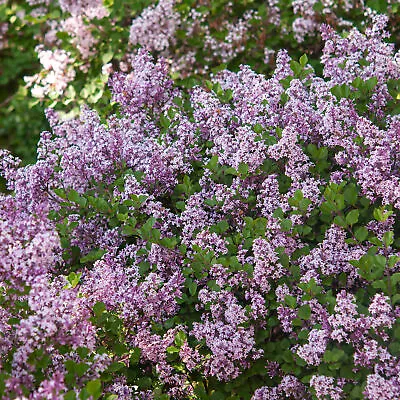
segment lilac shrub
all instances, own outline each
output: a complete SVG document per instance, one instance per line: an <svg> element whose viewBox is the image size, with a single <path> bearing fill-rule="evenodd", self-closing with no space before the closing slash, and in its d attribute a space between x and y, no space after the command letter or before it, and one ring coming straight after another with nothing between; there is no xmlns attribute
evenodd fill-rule
<svg viewBox="0 0 400 400"><path fill-rule="evenodd" d="M204 1L146 0L135 4L125 0L103 2L99 0L72 1L28 0L7 9L7 3L3 5L5 17L0 27L2 48L11 48L14 44L7 36L14 40L14 32L7 33L9 26L7 18L8 14L18 30L34 31L33 36L37 44L36 51L42 67L40 73L26 77L33 97L51 104L50 100L56 104L62 102L64 107L69 104L80 105L86 103L96 104L102 96L105 83L104 72L113 68L129 69L129 60L138 45L169 60L175 77L180 79L188 77L209 75L212 68L224 63L235 69L244 60L264 71L268 66L270 56L281 47L290 48L292 52L306 51L311 54L320 52L320 28L325 21L338 30L348 29L354 26L364 28L365 21L372 18L379 12L385 12L392 20L391 26L396 33L398 5L391 1L379 3L366 1L345 2L325 1L296 1L285 2L274 0L239 5L226 0L220 2ZM53 72L46 60L59 57L68 58L69 68L63 68L64 74L57 77L64 85L54 86ZM71 74L78 75L86 71L86 77L74 80ZM267 65L262 64L263 59L267 60Z"/></svg>
<svg viewBox="0 0 400 400"><path fill-rule="evenodd" d="M295 59L306 52L311 60L320 56L322 46L320 28L326 22L339 33L356 26L362 33L376 13L385 13L390 19L389 27L394 41L398 40L399 2L388 0L366 0L342 1L313 0L307 1L259 0L240 2L208 0L140 0L36 0L14 1L0 1L0 119L0 142L20 155L24 162L33 161L37 135L30 135L30 141L26 141L26 132L49 129L43 117L45 107L55 108L66 118L76 117L82 104L97 110L103 118L111 111L110 102L111 96L107 86L108 78L116 71L130 72L131 64L138 47L143 47L157 57L163 57L170 66L172 78L181 86L192 87L216 71L226 68L238 72L240 64L246 64L261 73L271 72L278 50L285 47ZM36 126L31 130L33 120Z"/></svg>
<svg viewBox="0 0 400 400"><path fill-rule="evenodd" d="M165 60L154 60L146 50L139 50L128 71L114 74L109 82L114 110L106 118L84 106L78 119L63 121L53 109L46 113L52 131L41 133L36 164L20 167L16 158L3 151L0 167L11 194L1 196L0 299L0 393L4 398L209 399L392 399L400 397L400 306L400 260L397 218L400 206L398 188L400 178L397 151L400 121L396 111L400 79L399 54L387 40L385 16L374 16L372 25L363 33L354 28L344 39L324 25L323 76L318 76L304 55L297 62L281 49L273 75L268 78L243 65L238 72L221 71L205 84L186 91L173 85Z"/></svg>

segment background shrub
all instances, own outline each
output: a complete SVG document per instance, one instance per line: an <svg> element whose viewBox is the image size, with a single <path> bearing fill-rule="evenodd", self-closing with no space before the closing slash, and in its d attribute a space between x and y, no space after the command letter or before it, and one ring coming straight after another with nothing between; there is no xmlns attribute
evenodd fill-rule
<svg viewBox="0 0 400 400"><path fill-rule="evenodd" d="M35 147L39 132L49 128L43 116L44 108L53 107L68 117L78 116L80 106L86 104L105 115L110 111L110 94L106 84L111 71L128 71L137 46L144 46L157 57L163 56L171 66L172 76L179 86L192 87L213 72L226 68L237 72L241 64L247 64L260 73L269 73L273 71L276 51L285 47L296 60L304 53L309 55L311 65L321 73L318 61L322 48L320 29L321 23L328 23L339 31L356 27L362 30L375 13L386 13L390 19L389 28L394 42L399 40L399 5L392 1L288 1L223 1L162 0L158 2L118 0L65 1L35 0L21 1L11 0L0 3L0 141L26 162L35 161Z"/></svg>

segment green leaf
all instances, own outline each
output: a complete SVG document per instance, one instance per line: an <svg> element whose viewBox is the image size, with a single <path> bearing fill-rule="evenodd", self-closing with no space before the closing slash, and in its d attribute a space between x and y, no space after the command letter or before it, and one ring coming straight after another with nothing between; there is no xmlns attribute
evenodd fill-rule
<svg viewBox="0 0 400 400"><path fill-rule="evenodd" d="M126 345L123 343L117 342L113 344L113 350L116 355L121 356L126 355L124 354L128 353L128 349ZM114 331L118 331L118 329L119 325L116 323L115 322Z"/></svg>
<svg viewBox="0 0 400 400"><path fill-rule="evenodd" d="M307 340L309 335L309 331L307 330L301 330L299 334L298 333L298 338L302 340Z"/></svg>
<svg viewBox="0 0 400 400"><path fill-rule="evenodd" d="M122 222L125 222L129 217L128 213L117 213L117 219Z"/></svg>
<svg viewBox="0 0 400 400"><path fill-rule="evenodd" d="M308 304L304 304L306 305L301 306L298 311L298 317L304 320L308 320L311 316L311 309L309 305Z"/></svg>
<svg viewBox="0 0 400 400"><path fill-rule="evenodd" d="M72 288L75 288L78 284L80 280L82 274L80 271L79 273L71 272L68 276L68 278L67 279L70 284Z"/></svg>
<svg viewBox="0 0 400 400"><path fill-rule="evenodd" d="M310 204L312 204L311 200L310 200L306 198L300 200L298 204L298 207L300 211L305 212L307 211Z"/></svg>
<svg viewBox="0 0 400 400"><path fill-rule="evenodd" d="M289 307L294 308L296 307L297 303L297 301L295 297L294 296L286 295L284 299L285 302Z"/></svg>
<svg viewBox="0 0 400 400"><path fill-rule="evenodd" d="M111 209L108 203L105 199L97 197L88 196L89 203L95 208L100 211L104 213L106 213L110 212Z"/></svg>
<svg viewBox="0 0 400 400"><path fill-rule="evenodd" d="M102 302L97 302L93 307L93 311L96 316L100 316L105 310L106 312L106 307L104 303Z"/></svg>
<svg viewBox="0 0 400 400"><path fill-rule="evenodd" d="M363 84L364 82L360 77L356 77L351 84L352 86L356 88L360 88Z"/></svg>
<svg viewBox="0 0 400 400"><path fill-rule="evenodd" d="M216 225L218 229L217 233L221 234L225 232L229 229L229 222L228 224L227 220L222 220Z"/></svg>
<svg viewBox="0 0 400 400"><path fill-rule="evenodd" d="M197 289L197 283L193 281L191 281L188 286L189 292L193 297L196 293Z"/></svg>
<svg viewBox="0 0 400 400"><path fill-rule="evenodd" d="M375 87L377 85L378 81L377 77L372 77L365 81L365 86L368 91L372 91Z"/></svg>
<svg viewBox="0 0 400 400"><path fill-rule="evenodd" d="M358 260L354 260L350 261L351 264L357 267L359 272L360 276L370 281L376 280L382 277L386 264L386 257L381 255L377 255L365 254Z"/></svg>
<svg viewBox="0 0 400 400"><path fill-rule="evenodd" d="M281 221L280 224L282 231L286 232L290 231L290 230L292 226L292 221L289 219L285 219Z"/></svg>
<svg viewBox="0 0 400 400"><path fill-rule="evenodd" d="M356 186L353 184L349 184L344 191L344 196L346 203L351 204L349 205L354 205L357 201L358 196L358 192Z"/></svg>
<svg viewBox="0 0 400 400"><path fill-rule="evenodd" d="M392 211L388 211L383 208L385 207L381 207L379 208L375 208L373 212L373 215L376 220L380 222L385 222L393 213Z"/></svg>
<svg viewBox="0 0 400 400"><path fill-rule="evenodd" d="M387 231L389 232L385 232L383 236L383 242L386 248L390 247L393 244L394 240L394 232L392 231Z"/></svg>
<svg viewBox="0 0 400 400"><path fill-rule="evenodd" d="M365 240L368 236L368 230L366 227L362 226L357 228L356 229L354 233L355 236L357 240L361 242Z"/></svg>
<svg viewBox="0 0 400 400"><path fill-rule="evenodd" d="M221 287L217 284L215 280L210 280L207 282L207 286L212 290L218 292L221 290Z"/></svg>
<svg viewBox="0 0 400 400"><path fill-rule="evenodd" d="M106 250L99 249L95 249L91 251L85 256L80 259L80 263L84 264L84 263L96 261L100 259L106 252Z"/></svg>
<svg viewBox="0 0 400 400"><path fill-rule="evenodd" d="M76 400L76 394L74 390L71 390L69 391L63 395L63 399L66 400Z"/></svg>
<svg viewBox="0 0 400 400"><path fill-rule="evenodd" d="M209 170L214 170L218 163L218 157L219 156L215 155L213 156L212 156L210 160L206 166L206 168L211 169Z"/></svg>
<svg viewBox="0 0 400 400"><path fill-rule="evenodd" d="M66 199L67 197L67 196L64 190L59 188L57 188L53 190L56 195L63 199Z"/></svg>
<svg viewBox="0 0 400 400"><path fill-rule="evenodd" d="M243 163L241 162L238 167L238 171L241 175L246 176L248 173L248 165L245 163Z"/></svg>
<svg viewBox="0 0 400 400"><path fill-rule="evenodd" d="M175 207L179 210L184 211L186 207L186 205L184 201L179 201L175 203Z"/></svg>
<svg viewBox="0 0 400 400"><path fill-rule="evenodd" d="M199 381L194 384L194 391L195 397L193 397L197 400L209 400L210 398L210 397L205 388L203 382ZM236 400L236 398L232 399L228 399L231 400Z"/></svg>
<svg viewBox="0 0 400 400"><path fill-rule="evenodd" d="M225 394L221 391L215 391L211 394L210 399L211 400L225 400L226 398Z"/></svg>
<svg viewBox="0 0 400 400"><path fill-rule="evenodd" d="M101 381L98 379L91 381L86 384L86 389L89 394L89 395L93 396L94 399L96 399L100 397L102 390L102 388Z"/></svg>
<svg viewBox="0 0 400 400"><path fill-rule="evenodd" d="M160 116L160 123L163 128L168 129L171 123L170 121L167 117L162 114Z"/></svg>
<svg viewBox="0 0 400 400"><path fill-rule="evenodd" d="M180 331L175 335L175 339L174 341L176 345L176 346L180 347L186 342L187 338L187 337L185 333L186 332Z"/></svg>
<svg viewBox="0 0 400 400"><path fill-rule="evenodd" d="M383 280L377 280L373 282L372 281L372 286L377 289L382 289L384 291L388 290L387 289L387 282Z"/></svg>
<svg viewBox="0 0 400 400"><path fill-rule="evenodd" d="M279 219L284 217L284 213L281 207L277 208L273 213L273 217L275 218L278 218Z"/></svg>
<svg viewBox="0 0 400 400"><path fill-rule="evenodd" d="M140 359L141 352L140 348L135 348L131 351L130 362L135 365L139 363Z"/></svg>
<svg viewBox="0 0 400 400"><path fill-rule="evenodd" d="M391 300L393 304L393 305L397 305L395 304L400 303L400 294L396 294L392 296Z"/></svg>
<svg viewBox="0 0 400 400"><path fill-rule="evenodd" d="M71 360L66 360L65 362L65 366L67 371L78 376L78 377L82 377L89 369L91 367L87 364L82 362L80 363L75 362Z"/></svg>
<svg viewBox="0 0 400 400"><path fill-rule="evenodd" d="M338 215L334 218L333 222L337 225L342 227L346 227L347 226L347 222L346 221L342 216Z"/></svg>
<svg viewBox="0 0 400 400"><path fill-rule="evenodd" d="M77 352L79 356L82 360L87 358L85 357L87 357L89 353L89 349L85 347L79 347L77 350Z"/></svg>
<svg viewBox="0 0 400 400"><path fill-rule="evenodd" d="M178 242L178 239L174 237L163 237L159 242L159 244L167 248L171 249L175 248Z"/></svg>
<svg viewBox="0 0 400 400"><path fill-rule="evenodd" d="M350 393L351 397L351 399L364 399L363 388L362 386L354 386L351 391Z"/></svg>
<svg viewBox="0 0 400 400"><path fill-rule="evenodd" d="M326 350L323 357L323 360L328 363L335 363L347 357L345 352L343 350L336 348L332 349L334 350Z"/></svg>
<svg viewBox="0 0 400 400"><path fill-rule="evenodd" d="M299 189L297 189L294 194L293 197L297 202L302 201L300 200L304 199L304 195L302 191Z"/></svg>
<svg viewBox="0 0 400 400"><path fill-rule="evenodd" d="M302 70L302 66L297 61L293 60L291 60L290 63L290 67L291 69L294 73L295 77L298 77L300 74Z"/></svg>
<svg viewBox="0 0 400 400"><path fill-rule="evenodd" d="M56 37L61 40L64 41L68 40L70 37L68 33L64 31L57 31L56 33Z"/></svg>
<svg viewBox="0 0 400 400"><path fill-rule="evenodd" d="M302 67L305 67L308 62L308 58L306 54L304 54L300 57L299 62Z"/></svg>
<svg viewBox="0 0 400 400"><path fill-rule="evenodd" d="M107 370L111 372L115 372L119 371L125 367L125 364L121 362L113 362L108 366Z"/></svg>
<svg viewBox="0 0 400 400"><path fill-rule="evenodd" d="M149 234L153 227L156 222L156 218L152 217L151 217L147 219L147 220L143 226L141 227L141 231L146 234Z"/></svg>
<svg viewBox="0 0 400 400"><path fill-rule="evenodd" d="M174 118L177 112L173 107L170 107L167 112L168 116L171 120Z"/></svg>
<svg viewBox="0 0 400 400"><path fill-rule="evenodd" d="M167 346L166 352L170 354L177 353L181 352L179 351L181 350L177 347L173 346L169 346L168 348Z"/></svg>
<svg viewBox="0 0 400 400"><path fill-rule="evenodd" d="M398 342L393 342L389 344L389 350L392 355L396 357L400 356L400 343Z"/></svg>
<svg viewBox="0 0 400 400"><path fill-rule="evenodd" d="M106 64L110 62L108 61L111 61L114 55L113 52L109 52L105 53L101 56L103 64Z"/></svg>
<svg viewBox="0 0 400 400"><path fill-rule="evenodd" d="M337 85L331 88L331 93L338 99L344 98L348 98L350 95L351 91L348 85L344 84L340 85Z"/></svg>
<svg viewBox="0 0 400 400"><path fill-rule="evenodd" d="M358 222L359 214L359 210L356 209L351 211L346 215L346 220L347 224L352 225L353 225Z"/></svg>
<svg viewBox="0 0 400 400"><path fill-rule="evenodd" d="M395 286L400 282L400 273L394 273L390 278L391 283L394 287Z"/></svg>
<svg viewBox="0 0 400 400"><path fill-rule="evenodd" d="M121 231L122 235L127 236L133 236L136 231L136 229L131 225L123 225Z"/></svg>
<svg viewBox="0 0 400 400"><path fill-rule="evenodd" d="M253 127L253 131L258 134L262 133L264 130L261 124L255 124Z"/></svg>
<svg viewBox="0 0 400 400"><path fill-rule="evenodd" d="M73 189L71 190L70 190L67 197L69 201L76 203L83 207L86 206L87 202L86 198L80 196L78 192Z"/></svg>

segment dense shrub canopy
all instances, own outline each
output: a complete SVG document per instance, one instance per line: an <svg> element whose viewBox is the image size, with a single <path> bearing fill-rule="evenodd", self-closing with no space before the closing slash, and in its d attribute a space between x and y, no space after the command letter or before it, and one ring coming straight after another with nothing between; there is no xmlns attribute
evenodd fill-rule
<svg viewBox="0 0 400 400"><path fill-rule="evenodd" d="M68 14L70 19L57 21L78 30L65 36L55 23L44 30L55 42L43 40L38 49L43 70L28 80L35 95L56 102L45 112L50 129L41 133L36 162L26 166L6 149L0 152L0 172L7 182L7 193L0 194L0 399L211 399L215 400L344 399L392 400L400 397L400 249L398 216L400 207L399 112L400 54L396 46L396 26L390 36L390 18L396 19L397 4L389 4L389 17L363 8L352 10L346 2L319 9L318 2L291 2L291 17L285 17L284 3L268 1L266 30L277 25L276 46L288 39L311 44L320 31L322 52L290 56L290 48L277 50L272 74L257 72L261 48L250 32L263 20L260 8L226 6L224 1L204 10L199 3L189 11L186 2L138 3L134 18L118 27L128 2L72 1L31 1L30 26ZM85 94L84 90L100 58L106 67L95 93ZM64 101L82 106L77 117L69 118L56 110ZM104 58L105 45L115 46L122 34L132 45ZM119 33L103 43L100 37L84 35L104 26L104 34ZM354 16L353 29L342 20L341 7ZM237 28L224 26L218 18L227 13ZM189 27L202 39L201 46L190 42ZM231 69L218 68L208 77L209 69L225 61ZM252 62L234 67L248 53ZM242 32L241 47L231 46ZM75 49L81 56L69 62ZM60 101L50 90L60 90ZM76 97L65 100L74 89ZM88 63L74 64L87 57Z"/></svg>
<svg viewBox="0 0 400 400"><path fill-rule="evenodd" d="M284 49L277 54L277 65L270 79L243 65L238 72L221 71L203 86L195 86L189 93L173 84L166 61L156 61L143 49L133 58L129 73L115 73L110 81L114 112L104 117L84 106L78 119L63 121L52 109L46 113L52 132L43 132L38 147L38 162L18 168L18 160L3 150L2 170L12 194L1 196L0 224L1 328L0 389L5 398L90 398L170 398L339 399L343 398L392 399L400 396L399 365L399 264L397 214L400 205L398 151L400 120L395 114L399 80L399 55L386 39L387 17L377 15L364 34L354 28L343 38L328 26L321 27L325 45L321 59L323 78L316 75L306 56L293 61Z"/></svg>

